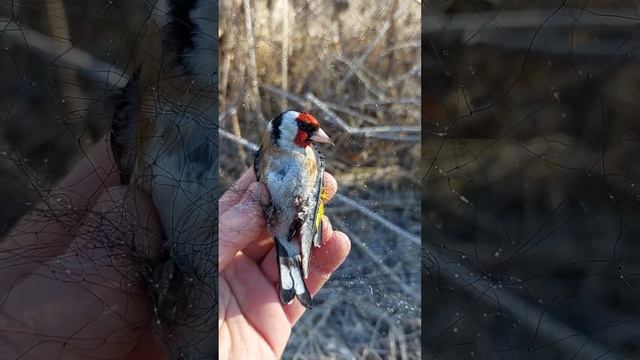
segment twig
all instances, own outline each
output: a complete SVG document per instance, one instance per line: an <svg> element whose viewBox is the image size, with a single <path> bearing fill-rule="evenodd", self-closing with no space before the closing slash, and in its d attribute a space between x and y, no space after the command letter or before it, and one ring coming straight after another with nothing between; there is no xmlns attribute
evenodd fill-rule
<svg viewBox="0 0 640 360"><path fill-rule="evenodd" d="M270 85L264 85L266 84L260 85L260 89L261 88L279 96L284 97L294 102L303 107L307 107L306 102L305 100L291 93L282 90L282 89Z"/></svg>
<svg viewBox="0 0 640 360"><path fill-rule="evenodd" d="M233 134L239 138L243 138L242 137L237 111L235 111L231 113L231 122ZM247 158L247 155L245 151L244 152L244 147L239 144L235 144L237 145L237 150L240 157L241 162L245 162Z"/></svg>
<svg viewBox="0 0 640 360"><path fill-rule="evenodd" d="M238 143L244 146L252 151L257 151L258 147L257 145L243 138L237 136L231 133L230 133L223 129L219 129L219 134L223 137L230 140Z"/></svg>
<svg viewBox="0 0 640 360"><path fill-rule="evenodd" d="M259 90L258 85L257 69L255 51L255 41L252 22L252 11L250 3L250 0L243 0L243 6L245 18L245 26L247 33L247 51L249 59L248 64L248 69L251 92L250 98L253 109L257 114L260 119L264 122L265 120L262 110Z"/></svg>
<svg viewBox="0 0 640 360"><path fill-rule="evenodd" d="M330 108L347 114L362 121L367 122L374 125L378 125L378 121L376 118L363 114L343 105L332 103L325 101L324 102L325 105Z"/></svg>
<svg viewBox="0 0 640 360"><path fill-rule="evenodd" d="M308 92L304 97L311 102L327 116L327 120L338 127L344 132L352 135L396 141L405 141L416 142L421 140L419 136L397 136L391 135L396 133L420 134L420 128L416 126L400 126L396 127L388 126L380 127L352 128L326 104L312 94ZM263 89L289 99L301 106L306 106L306 102L301 98L275 87L268 85L260 85Z"/></svg>
<svg viewBox="0 0 640 360"><path fill-rule="evenodd" d="M317 97L311 93L305 94L305 98L309 100L327 115L329 120L334 124L338 126L341 130L348 133L352 133L351 127L326 105L321 101Z"/></svg>
<svg viewBox="0 0 640 360"><path fill-rule="evenodd" d="M459 33L466 45L486 45L513 50L570 56L615 56L628 62L627 55L635 49L635 42L629 41L628 34L629 29L637 26L640 21L640 17L629 14L638 14L637 9L611 10L596 11L564 6L560 12L554 12L558 9L548 9L524 11L508 11L473 13L449 15L429 15L423 18L423 34L430 36L445 36L450 37ZM598 41L575 44L572 40L577 25L581 31L606 31L608 36ZM535 33L536 41L532 43L531 38Z"/></svg>
<svg viewBox="0 0 640 360"><path fill-rule="evenodd" d="M50 0L45 2L45 8L48 19L50 32L52 40L51 45L53 48L52 52L57 53L65 52L63 50L73 48L70 38L70 33L67 22L67 16L64 2L60 0ZM84 117L87 107L82 105L79 100L83 98L81 88L79 87L80 81L78 80L77 67L70 70L68 82L64 79L59 71L56 71L57 82L61 83L62 95L62 106L65 110L65 114L71 114L78 111L82 113L77 116Z"/></svg>
<svg viewBox="0 0 640 360"><path fill-rule="evenodd" d="M362 128L352 128L325 104L311 93L308 93L304 96L309 100L327 115L328 119L334 124L338 126L341 130L351 135L390 140L393 141L405 141L416 142L420 141L419 135L411 137L403 136L395 136L390 134L407 133L420 134L420 127L416 126L412 127L392 126L368 127Z"/></svg>
<svg viewBox="0 0 640 360"><path fill-rule="evenodd" d="M123 72L87 53L83 51L68 45L56 48L51 48L52 38L20 25L13 21L4 17L0 17L0 28L4 29L0 34L0 40L6 39L12 43L23 46L30 49L53 62L79 69L98 82L104 83L112 87L123 87L129 79Z"/></svg>
<svg viewBox="0 0 640 360"><path fill-rule="evenodd" d="M219 87L220 95L219 99L220 107L220 112L226 112L227 110L228 87L230 66L231 66L231 57L229 49L227 49L231 47L228 40L222 33L219 40L219 45L222 51L222 63L220 69L220 83Z"/></svg>
<svg viewBox="0 0 640 360"><path fill-rule="evenodd" d="M369 77L376 79L372 74L368 74L367 70L363 65L358 66L352 61L341 56L335 56L334 59L343 63L346 64L353 73L358 76L358 78L363 84L365 89L379 99L383 99L387 96L381 92L373 85L369 79ZM339 86L338 89L342 89Z"/></svg>
<svg viewBox="0 0 640 360"><path fill-rule="evenodd" d="M352 128L351 131L352 133L357 134L361 133L366 135L370 134L391 133L408 133L421 134L421 126L377 126L379 127L359 128Z"/></svg>
<svg viewBox="0 0 640 360"><path fill-rule="evenodd" d="M19 15L20 5L20 0L12 0L11 3L10 8L11 6L10 12L11 16L13 19L17 19Z"/></svg>
<svg viewBox="0 0 640 360"><path fill-rule="evenodd" d="M420 105L421 98L388 98L380 100L374 102L368 101L364 101L360 104L365 105L372 105L376 106L381 105Z"/></svg>
<svg viewBox="0 0 640 360"><path fill-rule="evenodd" d="M349 70L343 79L338 83L338 88L343 88L345 84L349 81L351 77L354 73L354 69L360 68L380 41L383 39L386 33L392 25L392 21L400 17L410 5L410 3L408 0L405 5L396 11L392 17L386 21L379 31L377 35L371 42L368 47L358 59L354 61L354 67L350 67Z"/></svg>
<svg viewBox="0 0 640 360"><path fill-rule="evenodd" d="M383 56L388 54L393 53L399 50L402 50L410 48L414 48L419 49L421 46L421 41L405 41L407 42L400 43L393 46L380 52L380 56Z"/></svg>
<svg viewBox="0 0 640 360"><path fill-rule="evenodd" d="M458 13L451 15L424 15L422 21L424 34L451 33L461 32L471 34L481 30L498 30L504 34L515 29L531 28L536 29L555 9L540 9L538 10L519 10L509 11L503 10L492 12L466 13ZM638 14L637 9L628 9L604 10L600 12L566 6L543 24L546 29L573 28L578 21L581 28L600 28L604 27L613 28L623 28L636 27L640 21L640 17L629 14Z"/></svg>
<svg viewBox="0 0 640 360"><path fill-rule="evenodd" d="M237 108L234 106L233 106L229 108L223 113L221 112L219 115L219 124L222 124L226 118L230 116L234 113L237 112Z"/></svg>
<svg viewBox="0 0 640 360"><path fill-rule="evenodd" d="M282 49L281 66L282 88L286 92L288 88L288 59L289 51L288 47L289 29L289 23L288 19L289 15L289 5L288 0L281 0L282 12L282 29L281 33ZM286 98L282 98L281 104L281 108L285 109L289 107L288 106Z"/></svg>

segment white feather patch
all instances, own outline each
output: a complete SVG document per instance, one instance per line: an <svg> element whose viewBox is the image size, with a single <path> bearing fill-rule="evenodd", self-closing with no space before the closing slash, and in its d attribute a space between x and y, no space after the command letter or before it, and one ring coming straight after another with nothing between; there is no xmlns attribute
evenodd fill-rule
<svg viewBox="0 0 640 360"><path fill-rule="evenodd" d="M299 269L296 269L291 271L291 273L293 280L295 288L295 291L297 295L304 294L306 291L304 283L300 272Z"/></svg>
<svg viewBox="0 0 640 360"><path fill-rule="evenodd" d="M217 46L218 36L218 23L217 19L218 9L217 10L218 2L211 0L199 0L190 14L191 19L196 26L197 30L193 38L195 45L194 49L185 54L185 58L194 73L198 75L205 82L217 71L218 61L218 50Z"/></svg>
<svg viewBox="0 0 640 360"><path fill-rule="evenodd" d="M288 290L292 289L294 285L293 280L290 269L284 264L280 264L281 282L281 287L286 290Z"/></svg>

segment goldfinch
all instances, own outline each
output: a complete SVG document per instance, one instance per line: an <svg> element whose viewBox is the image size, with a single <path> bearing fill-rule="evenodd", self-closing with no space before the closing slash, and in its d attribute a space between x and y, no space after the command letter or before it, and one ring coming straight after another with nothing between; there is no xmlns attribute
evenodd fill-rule
<svg viewBox="0 0 640 360"><path fill-rule="evenodd" d="M155 320L174 359L213 359L217 353L216 325L217 301L217 187L218 159L217 136L217 66L218 2L213 0L161 0L155 3L136 53L134 74L118 98L112 126L111 140L113 152L125 183L141 188L151 196L163 224L165 238L163 259L151 259L140 274L152 295Z"/></svg>
<svg viewBox="0 0 640 360"><path fill-rule="evenodd" d="M259 181L266 185L272 201L265 209L265 216L271 233L275 242L280 280L279 289L280 302L284 305L290 303L295 295L304 307L311 308L312 299L304 280L309 275L309 264L312 244L317 247L321 245L321 220L324 209L323 179L324 173L324 158L312 143L325 143L333 145L332 139L321 129L318 120L309 113L294 111L285 111L269 122L260 147L256 153L254 164L254 170Z"/></svg>

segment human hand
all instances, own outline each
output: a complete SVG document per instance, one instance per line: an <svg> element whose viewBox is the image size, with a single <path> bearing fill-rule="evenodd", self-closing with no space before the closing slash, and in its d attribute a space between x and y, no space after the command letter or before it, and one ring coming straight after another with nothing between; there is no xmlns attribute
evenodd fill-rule
<svg viewBox="0 0 640 360"><path fill-rule="evenodd" d="M90 358L113 359L165 359L164 350L151 333L151 319L149 299L138 278L141 258L152 258L157 255L160 242L160 224L150 199L142 192L120 185L119 173L110 155L110 146L108 137L89 150L74 166L68 175L57 184L30 213L23 217L8 235L0 241L0 336L0 352L2 359L85 359Z"/></svg>
<svg viewBox="0 0 640 360"><path fill-rule="evenodd" d="M279 358L283 352L291 332L291 328L306 310L296 299L293 303L284 306L280 304L277 290L278 276L274 243L267 228L263 213L263 205L269 201L269 195L265 186L257 182L253 170L249 169L219 200L219 316L218 327L219 335L219 354L221 359L260 359ZM322 221L323 231L322 247L312 249L309 277L305 281L312 295L318 291L347 256L350 250L350 241L344 233L333 230L326 216ZM334 195L337 189L337 183L331 175L325 173L325 186L330 197Z"/></svg>

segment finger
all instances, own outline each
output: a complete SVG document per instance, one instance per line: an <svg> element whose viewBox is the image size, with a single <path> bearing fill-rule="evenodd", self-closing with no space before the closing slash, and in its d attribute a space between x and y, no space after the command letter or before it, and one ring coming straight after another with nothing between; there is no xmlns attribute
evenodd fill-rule
<svg viewBox="0 0 640 360"><path fill-rule="evenodd" d="M234 257L237 252L242 250L249 244L257 240L266 227L266 224L263 213L263 205L269 201L268 192L263 184L257 182L253 182L238 203L229 209L220 217L219 224L219 269L222 270L229 262Z"/></svg>
<svg viewBox="0 0 640 360"><path fill-rule="evenodd" d="M0 254L20 253L23 257L5 258L5 268L11 268L15 273L21 272L28 273L32 271L43 262L64 252L77 233L78 227L81 223L98 196L108 187L118 185L121 181L110 151L109 136L93 146L79 157L68 174L46 194L43 194L41 202L18 222L11 231L0 244ZM25 262L23 256L34 260ZM11 263L14 259L16 262L15 266Z"/></svg>
<svg viewBox="0 0 640 360"><path fill-rule="evenodd" d="M252 259L255 263L260 263L266 254L273 248L275 244L268 228L269 227L265 227L261 234L257 238L257 240L252 243L244 249L242 251L248 258Z"/></svg>
<svg viewBox="0 0 640 360"><path fill-rule="evenodd" d="M326 192L327 198L327 203L331 199L333 198L337 191L338 186L336 180L330 173L326 172L324 174L324 188Z"/></svg>
<svg viewBox="0 0 640 360"><path fill-rule="evenodd" d="M224 316L224 320L229 328L244 328L257 331L271 346L274 351L279 354L284 348L289 337L291 329L289 321L280 304L277 293L271 283L266 279L264 274L256 263L240 254L234 258L221 274L220 284L221 294L221 302L223 309L219 314ZM235 331L236 335L241 332Z"/></svg>
<svg viewBox="0 0 640 360"><path fill-rule="evenodd" d="M223 194L219 200L219 214L223 214L230 208L240 200L244 195L249 186L256 181L255 172L254 174L253 168L248 168L243 174L230 189L229 189Z"/></svg>
<svg viewBox="0 0 640 360"><path fill-rule="evenodd" d="M110 136L108 135L87 149L81 146L78 157L69 173L54 187L53 195L62 196L65 201L69 201L74 207L87 209L91 207L95 201L106 188L116 186L121 184L120 174L111 151Z"/></svg>
<svg viewBox="0 0 640 360"><path fill-rule="evenodd" d="M138 345L150 323L146 293L137 275L142 271L140 257L155 255L138 253L130 244L148 244L152 237L159 243L161 231L147 231L149 226L160 228L151 203L145 196L135 197L136 193L122 187L108 189L97 201L80 230L81 236L76 238L65 253L39 267L34 273L15 284L3 305L7 315L11 313L12 321L0 321L15 328L8 330L16 347L9 349L23 354L28 353L31 358L49 358L52 353L61 358L93 358L98 357L121 358ZM140 246L153 252L154 246Z"/></svg>
<svg viewBox="0 0 640 360"><path fill-rule="evenodd" d="M328 217L326 215L324 216L323 216L321 220L321 224L323 232L324 235L325 231L328 235L329 234L333 233L333 228L331 223ZM322 239L322 240L324 244L325 239Z"/></svg>

